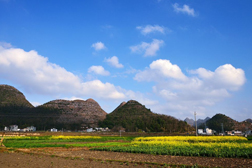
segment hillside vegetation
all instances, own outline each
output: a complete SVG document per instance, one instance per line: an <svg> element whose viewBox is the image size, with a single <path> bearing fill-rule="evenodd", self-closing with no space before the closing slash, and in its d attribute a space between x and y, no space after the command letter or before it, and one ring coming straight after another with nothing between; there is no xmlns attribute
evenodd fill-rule
<svg viewBox="0 0 252 168"><path fill-rule="evenodd" d="M26 100L25 96L19 91L15 88L11 86L7 85L0 85L0 106L14 106L29 107L33 107L33 106L30 102Z"/></svg>
<svg viewBox="0 0 252 168"><path fill-rule="evenodd" d="M99 124L99 126L103 127L107 126L111 129L122 129L119 127L123 127L126 131L134 132L136 131L157 132L186 132L190 126L188 125L183 121L178 120L173 117L165 115L156 114L150 111L150 109L145 108L145 106L140 104L139 102L132 100L131 100L126 103L123 103L118 107L111 113L107 115L105 120L101 121Z"/></svg>

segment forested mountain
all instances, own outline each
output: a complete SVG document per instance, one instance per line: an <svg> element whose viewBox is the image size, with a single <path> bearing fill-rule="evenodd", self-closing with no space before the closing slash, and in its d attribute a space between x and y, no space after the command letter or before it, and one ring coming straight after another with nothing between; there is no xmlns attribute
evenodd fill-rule
<svg viewBox="0 0 252 168"><path fill-rule="evenodd" d="M242 122L239 122L223 114L217 114L207 121L206 122L206 126L209 128L214 130L218 132L222 132L222 123L223 125L223 130L225 131L229 131L236 130L245 131L249 129L252 129L252 126L249 119ZM205 128L205 124L203 124L198 127L200 128Z"/></svg>
<svg viewBox="0 0 252 168"><path fill-rule="evenodd" d="M217 114L214 116L206 122L206 125L210 128L218 132L222 132L222 125L223 123L223 127L224 131L231 131L235 129L235 124L236 126L238 122L223 114Z"/></svg>
<svg viewBox="0 0 252 168"><path fill-rule="evenodd" d="M183 121L181 121L173 117L165 115L156 114L152 112L143 105L136 101L132 100L131 100L126 103L124 102L119 105L114 111L107 115L105 120L101 121L99 124L99 126L103 127L107 126L112 129L118 127L123 127L127 131L133 132L137 131L156 132L183 132L187 131L190 126L189 126Z"/></svg>

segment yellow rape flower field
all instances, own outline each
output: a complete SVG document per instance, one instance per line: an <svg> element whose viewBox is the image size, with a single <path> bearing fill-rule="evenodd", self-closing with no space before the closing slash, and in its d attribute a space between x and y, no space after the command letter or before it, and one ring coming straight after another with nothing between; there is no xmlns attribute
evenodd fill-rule
<svg viewBox="0 0 252 168"><path fill-rule="evenodd" d="M187 156L194 156L217 157L222 157L245 158L252 158L252 143L248 141L245 137L233 136L174 136L163 136L159 137L137 137L132 141L130 146L124 147L125 146L118 147L102 148L98 148L95 150L104 150L122 152L142 153L160 155L164 155Z"/></svg>
<svg viewBox="0 0 252 168"><path fill-rule="evenodd" d="M236 136L161 136L159 137L139 137L134 139L134 141L152 141L156 142L163 141L180 141L197 142L223 142L242 141L246 141L248 140L244 137Z"/></svg>

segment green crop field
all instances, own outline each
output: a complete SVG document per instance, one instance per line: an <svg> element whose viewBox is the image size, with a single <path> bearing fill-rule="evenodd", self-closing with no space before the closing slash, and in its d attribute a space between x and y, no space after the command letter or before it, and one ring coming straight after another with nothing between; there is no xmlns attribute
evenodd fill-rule
<svg viewBox="0 0 252 168"><path fill-rule="evenodd" d="M176 136L142 137L122 137L114 136L116 137L108 136L25 136L21 137L6 137L4 140L4 145L9 148L30 148L53 147L63 147L67 148L76 147L86 147L90 150L111 151L118 152L141 153L159 155L193 156L216 157L245 158L252 158L252 141L248 140L252 137L247 138L234 136L206 136L204 137L200 136L196 137L192 136Z"/></svg>
<svg viewBox="0 0 252 168"><path fill-rule="evenodd" d="M6 137L3 142L6 147L11 148L29 148L50 147L67 147L65 148L74 147L88 147L107 146L114 146L129 145L130 143L129 142L134 138L132 137L115 137L95 136L36 136L24 136L22 137Z"/></svg>

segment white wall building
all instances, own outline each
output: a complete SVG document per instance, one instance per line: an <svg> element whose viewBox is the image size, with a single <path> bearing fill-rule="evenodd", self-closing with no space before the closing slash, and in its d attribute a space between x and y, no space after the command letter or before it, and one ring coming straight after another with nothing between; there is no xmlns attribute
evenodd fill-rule
<svg viewBox="0 0 252 168"><path fill-rule="evenodd" d="M50 129L51 132L57 132L57 129L55 128Z"/></svg>
<svg viewBox="0 0 252 168"><path fill-rule="evenodd" d="M208 135L212 135L213 133L212 129L206 128L206 134Z"/></svg>
<svg viewBox="0 0 252 168"><path fill-rule="evenodd" d="M203 134L203 129L198 129L198 134L201 135Z"/></svg>
<svg viewBox="0 0 252 168"><path fill-rule="evenodd" d="M4 127L4 131L9 131L9 128L8 127Z"/></svg>
<svg viewBox="0 0 252 168"><path fill-rule="evenodd" d="M18 125L10 125L10 129L8 130L13 131L19 131L21 129L18 129Z"/></svg>
<svg viewBox="0 0 252 168"><path fill-rule="evenodd" d="M28 127L27 126L27 131L36 131L36 127L32 126Z"/></svg>
<svg viewBox="0 0 252 168"><path fill-rule="evenodd" d="M93 128L89 128L85 131L89 132L93 132Z"/></svg>

